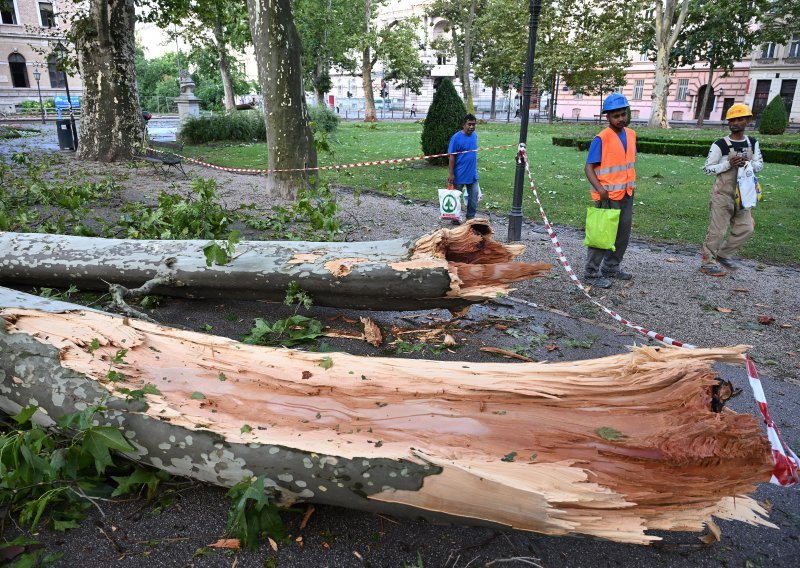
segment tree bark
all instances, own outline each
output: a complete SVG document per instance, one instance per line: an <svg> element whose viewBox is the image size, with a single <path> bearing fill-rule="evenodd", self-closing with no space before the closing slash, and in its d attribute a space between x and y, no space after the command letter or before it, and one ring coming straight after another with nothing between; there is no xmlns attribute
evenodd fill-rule
<svg viewBox="0 0 800 568"><path fill-rule="evenodd" d="M713 76L714 70L714 66L713 62L709 62L709 69L707 83L703 98L697 123L697 127L702 127L704 123L706 111L708 104L712 87Z"/></svg>
<svg viewBox="0 0 800 568"><path fill-rule="evenodd" d="M266 190L269 195L292 199L296 198L298 190L316 183L316 174L310 175L307 169L317 167L317 156L305 101L301 63L302 46L294 23L290 0L248 0L248 15L263 96L265 101L265 117L268 151L268 161L270 169L285 170L272 173L266 177Z"/></svg>
<svg viewBox="0 0 800 568"><path fill-rule="evenodd" d="M232 78L231 79L230 63L227 50L228 46L221 18L218 13L214 23L213 31L218 60L218 66L223 87L224 95L224 105L227 112L236 112L236 107L235 96Z"/></svg>
<svg viewBox="0 0 800 568"><path fill-rule="evenodd" d="M135 146L141 143L144 133L144 124L139 103L134 60L135 39L134 35L135 15L133 0L90 0L87 13L77 20L74 29L79 68L83 81L82 114L78 155L80 159L107 162L119 161L131 159Z"/></svg>
<svg viewBox="0 0 800 568"><path fill-rule="evenodd" d="M487 524L555 535L578 534L644 545L660 539L647 530L700 530L713 516L769 526L765 510L745 494L769 479L773 463L768 442L755 416L711 408L718 381L712 362L743 363L743 348L697 350L639 347L627 354L586 361L557 363L483 363L359 357L341 353L317 353L245 345L229 339L174 329L0 289L0 409L11 414L32 403L41 409L32 418L51 427L60 416L98 404L109 410L95 417L101 425L119 427L135 449L127 457L169 472L228 487L259 474L280 504L308 501L393 514L421 515L463 524ZM160 391L137 400L127 398L121 389L139 389L148 382ZM121 349L127 350L122 364L111 361ZM107 379L111 369L123 377L115 383Z"/></svg>
<svg viewBox="0 0 800 568"><path fill-rule="evenodd" d="M365 39L365 46L362 51L362 83L365 99L364 122L377 122L377 115L374 102L374 94L372 80L372 58L371 49L368 43ZM371 0L365 0L364 31L364 37L368 38L372 16L371 5Z"/></svg>
<svg viewBox="0 0 800 568"><path fill-rule="evenodd" d="M498 89L497 85L497 81L492 82L491 99L490 119L495 121L496 117L496 105L497 89Z"/></svg>
<svg viewBox="0 0 800 568"><path fill-rule="evenodd" d="M469 113L474 113L475 111L472 89L471 72L472 34L471 36L472 27L474 23L477 0L471 0L467 19L464 26L463 39L462 76L462 90L466 107Z"/></svg>
<svg viewBox="0 0 800 568"><path fill-rule="evenodd" d="M667 115L667 105L669 92L671 68L670 61L671 50L675 43L685 20L689 5L689 0L663 0L655 3L655 40L656 54L654 86L651 96L652 100L651 113L648 125L652 127L669 128L669 121ZM680 10L676 19L675 12L680 2Z"/></svg>
<svg viewBox="0 0 800 568"><path fill-rule="evenodd" d="M209 241L178 241L129 240L18 233L0 233L0 258L12 259L1 264L0 283L63 287L73 284L86 289L107 289L109 283L134 288L157 276L170 277L175 285L155 287L154 294L196 297L231 297L283 301L288 284L296 282L311 295L316 305L383 310L434 308L458 309L508 293L510 283L544 275L553 265L512 262L525 248L520 245L506 245L493 240L491 230L484 220L475 220L453 229L441 229L417 239L352 243L330 243L247 241L237 244L233 260L225 265L207 266L203 249Z"/></svg>

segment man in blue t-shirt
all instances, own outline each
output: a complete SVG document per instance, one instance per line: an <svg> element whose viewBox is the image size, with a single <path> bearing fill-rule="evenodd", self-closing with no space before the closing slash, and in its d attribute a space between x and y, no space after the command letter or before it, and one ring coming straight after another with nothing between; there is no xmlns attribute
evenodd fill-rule
<svg viewBox="0 0 800 568"><path fill-rule="evenodd" d="M478 182L477 161L478 137L475 132L476 124L476 117L472 114L466 114L462 122L462 129L452 136L448 146L449 158L449 175L448 184L460 190L466 187L468 196L466 220L473 219L476 213L480 190ZM460 225L460 220L453 220L453 224ZM452 155L458 152L467 152L454 155Z"/></svg>

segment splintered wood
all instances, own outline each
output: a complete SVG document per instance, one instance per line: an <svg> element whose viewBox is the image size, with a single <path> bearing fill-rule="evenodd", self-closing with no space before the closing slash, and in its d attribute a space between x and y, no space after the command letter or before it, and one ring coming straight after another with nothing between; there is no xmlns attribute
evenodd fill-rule
<svg viewBox="0 0 800 568"><path fill-rule="evenodd" d="M245 345L231 340L75 308L75 312L48 312L17 307L0 309L0 407L14 409L35 398L53 419L78 404L91 404L94 390L110 397L116 425L120 423L137 449L136 460L229 487L246 475L263 475L287 503L304 500L395 513L422 514L464 523L486 523L551 534L581 534L644 545L659 538L645 532L654 529L701 531L713 516L772 526L759 504L744 495L769 478L772 462L769 445L755 416L711 408L720 391L713 362L742 364L743 347L688 350L639 346L627 354L586 361L555 363L472 363L353 356L340 353L315 353ZM153 383L161 393L147 396L147 405L126 404L117 389ZM127 349L123 363L112 367L126 378L115 384L105 378L117 350Z"/></svg>

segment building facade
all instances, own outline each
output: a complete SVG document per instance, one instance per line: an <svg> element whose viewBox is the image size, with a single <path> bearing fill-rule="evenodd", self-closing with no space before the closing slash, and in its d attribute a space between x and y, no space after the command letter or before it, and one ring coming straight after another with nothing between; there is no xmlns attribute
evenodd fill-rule
<svg viewBox="0 0 800 568"><path fill-rule="evenodd" d="M794 34L786 45L768 43L761 46L752 53L750 60L750 69L749 82L745 102L750 105L754 113L758 117L766 106L774 97L779 96L783 99L789 117L790 125L800 123L800 90L797 83L800 78L800 34Z"/></svg>
<svg viewBox="0 0 800 568"><path fill-rule="evenodd" d="M58 15L58 0L0 0L0 112L12 114L17 105L25 101L38 101L39 89L44 100L57 96L65 97L65 89L67 80L73 98L82 94L82 83L78 76L67 76L57 68L56 59L52 55L52 42L59 39L58 29L66 20ZM40 74L38 89L34 71Z"/></svg>

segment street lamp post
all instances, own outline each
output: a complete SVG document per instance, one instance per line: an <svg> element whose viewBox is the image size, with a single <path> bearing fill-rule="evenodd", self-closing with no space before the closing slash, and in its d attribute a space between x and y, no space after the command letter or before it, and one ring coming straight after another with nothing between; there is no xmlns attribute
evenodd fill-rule
<svg viewBox="0 0 800 568"><path fill-rule="evenodd" d="M34 69L33 76L37 84L37 89L41 114L42 124L45 124L45 113L43 105L40 87L41 72L37 69Z"/></svg>
<svg viewBox="0 0 800 568"><path fill-rule="evenodd" d="M69 88L66 67L64 63L67 56L67 48L59 41L53 46L53 51L56 55L58 60L58 64L63 75L70 117L71 128L73 140L74 148L77 152L78 144L78 139L76 125Z"/></svg>
<svg viewBox="0 0 800 568"><path fill-rule="evenodd" d="M532 75L535 53L536 37L538 26L538 21L541 9L541 0L530 0L530 13L528 54L523 79L523 97L520 115L520 129L519 144L526 144L532 88ZM523 185L525 170L524 161L518 156L517 160L515 181L511 212L509 216L508 241L519 241L521 237L522 221Z"/></svg>

